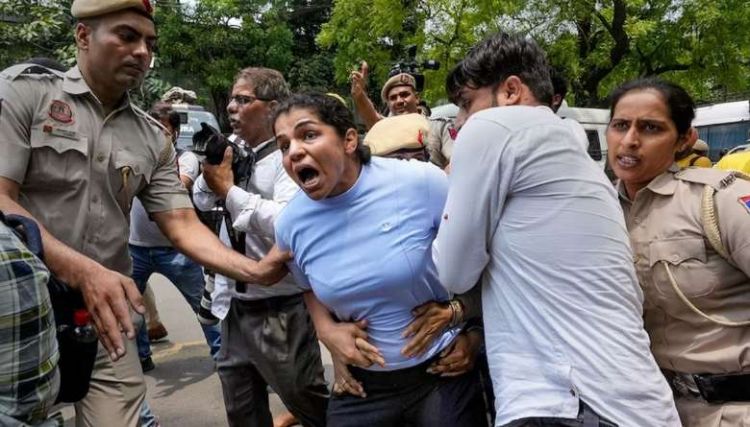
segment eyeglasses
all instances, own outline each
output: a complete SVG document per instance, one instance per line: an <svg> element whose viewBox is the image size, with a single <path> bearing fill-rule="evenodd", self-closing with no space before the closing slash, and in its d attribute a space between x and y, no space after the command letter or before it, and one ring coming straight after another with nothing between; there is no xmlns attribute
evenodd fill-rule
<svg viewBox="0 0 750 427"><path fill-rule="evenodd" d="M267 102L272 100L255 96L247 95L234 95L229 98L230 103L234 102L239 105L242 106L253 103L257 100Z"/></svg>

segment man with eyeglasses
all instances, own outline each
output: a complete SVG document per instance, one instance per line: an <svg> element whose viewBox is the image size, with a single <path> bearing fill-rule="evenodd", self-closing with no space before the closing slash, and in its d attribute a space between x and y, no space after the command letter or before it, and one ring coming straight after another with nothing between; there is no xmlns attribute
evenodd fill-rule
<svg viewBox="0 0 750 427"><path fill-rule="evenodd" d="M302 299L302 291L289 275L275 286L263 287L249 283L237 282L217 274L213 296L212 313L222 320L220 349L217 361L218 372L222 386L229 425L272 427L273 423L268 402L267 385L271 386L294 416L305 426L324 426L329 391L325 382L317 337ZM298 189L282 167L282 156L275 143L269 122L271 110L290 93L287 84L279 71L265 68L247 68L240 71L235 80L227 109L231 125L239 144L254 152L255 164L249 179L241 179L236 186L231 166L231 148L226 151L223 162L217 166L204 163L203 172L194 185L194 201L199 210L209 210L222 201L230 217L222 225L220 237L225 243L255 259L263 258L274 244L274 221Z"/></svg>

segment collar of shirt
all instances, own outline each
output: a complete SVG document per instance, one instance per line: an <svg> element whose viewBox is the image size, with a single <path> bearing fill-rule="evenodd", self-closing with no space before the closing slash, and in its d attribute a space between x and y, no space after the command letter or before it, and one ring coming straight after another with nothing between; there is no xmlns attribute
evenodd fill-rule
<svg viewBox="0 0 750 427"><path fill-rule="evenodd" d="M680 171L680 167L675 163L673 163L668 170L654 178L645 188L656 194L663 195L673 195L675 192L677 184L677 180L674 179L674 174ZM617 189L619 197L623 200L629 203L632 203L626 192L624 184L621 180L617 180Z"/></svg>
<svg viewBox="0 0 750 427"><path fill-rule="evenodd" d="M98 98L90 88L83 77L78 66L76 65L71 68L65 73L65 77L62 88L67 93L73 95L83 95L89 92L97 102L101 103ZM132 108L131 100L128 91L126 93L118 107L113 110L118 111L127 107Z"/></svg>

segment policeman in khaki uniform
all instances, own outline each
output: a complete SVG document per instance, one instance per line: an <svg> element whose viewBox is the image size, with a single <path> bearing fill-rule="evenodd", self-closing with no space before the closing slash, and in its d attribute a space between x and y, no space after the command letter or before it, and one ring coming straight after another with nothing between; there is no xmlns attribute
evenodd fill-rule
<svg viewBox="0 0 750 427"><path fill-rule="evenodd" d="M418 113L419 96L415 78L406 72L390 77L384 85L381 91L381 99L387 104L389 111L389 116ZM431 162L442 168L448 166L452 154L453 142L457 136L457 132L451 120L444 118L428 118L430 129L426 144ZM369 130L377 122L384 118L377 111L367 95L365 87L368 71L367 63L363 62L359 71L352 71L351 76L351 94L359 115Z"/></svg>
<svg viewBox="0 0 750 427"><path fill-rule="evenodd" d="M610 163L619 179L618 190L630 236L637 276L644 293L644 325L650 336L652 352L674 392L676 405L683 424L688 427L729 427L750 426L750 182L730 172L706 168L681 169L673 160L676 154L689 148L698 136L690 126L694 113L694 103L681 87L660 80L646 79L628 83L613 94L612 118L607 131Z"/></svg>
<svg viewBox="0 0 750 427"><path fill-rule="evenodd" d="M141 84L151 60L156 36L149 0L74 0L71 13L79 20L75 28L78 64L66 73L27 74L27 65L8 68L0 74L0 211L35 217L42 227L46 265L57 277L82 293L100 336L100 345L88 395L76 404L77 426L137 426L145 389L134 340L134 328L129 305L142 314L141 297L129 276L131 267L127 244L130 203L136 195L175 247L200 263L238 280L273 283L286 274L281 264L289 257L278 253L258 263L227 248L198 221L188 196L177 175L174 150L156 121L131 104L127 91Z"/></svg>

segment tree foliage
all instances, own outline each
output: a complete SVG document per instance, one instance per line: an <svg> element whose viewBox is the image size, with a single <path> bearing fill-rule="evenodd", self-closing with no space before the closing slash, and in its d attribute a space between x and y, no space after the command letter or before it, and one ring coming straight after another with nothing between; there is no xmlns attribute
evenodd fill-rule
<svg viewBox="0 0 750 427"><path fill-rule="evenodd" d="M0 5L0 68L4 68L33 57L45 57L55 59L67 65L73 65L75 54L73 43L72 18L69 14L71 0L60 0L43 2L31 0L1 0Z"/></svg>
<svg viewBox="0 0 750 427"><path fill-rule="evenodd" d="M214 107L221 123L226 123L225 107L234 77L240 69L250 66L264 66L285 71L292 62L293 34L280 17L277 9L268 7L265 1L250 1L204 0L196 2L192 9L179 4L162 3L155 14L159 37L157 70L170 80L207 98Z"/></svg>
<svg viewBox="0 0 750 427"><path fill-rule="evenodd" d="M358 59L366 57L376 70L374 78L378 86L383 83L389 65L398 58L398 48L405 42L417 44L422 58L432 57L444 64L439 72L427 72L426 97L434 101L442 97L445 74L465 53L470 46L486 35L499 29L527 34L544 46L553 65L564 70L572 83L571 99L579 105L601 105L610 91L625 80L640 76L661 75L685 85L698 99L715 98L727 93L747 90L750 85L750 25L750 10L745 0L532 0L528 1L462 0L337 0L330 21L324 25L318 40L322 46L336 50L335 66L337 80L345 80L349 70Z"/></svg>

